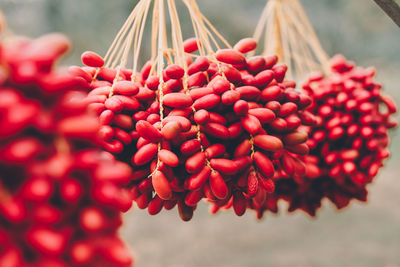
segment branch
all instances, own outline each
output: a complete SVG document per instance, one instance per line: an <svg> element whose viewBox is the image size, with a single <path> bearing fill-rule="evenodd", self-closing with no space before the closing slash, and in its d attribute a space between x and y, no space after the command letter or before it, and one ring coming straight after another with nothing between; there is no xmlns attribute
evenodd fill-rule
<svg viewBox="0 0 400 267"><path fill-rule="evenodd" d="M397 24L400 28L400 6L394 1L396 0L374 0L377 5Z"/></svg>

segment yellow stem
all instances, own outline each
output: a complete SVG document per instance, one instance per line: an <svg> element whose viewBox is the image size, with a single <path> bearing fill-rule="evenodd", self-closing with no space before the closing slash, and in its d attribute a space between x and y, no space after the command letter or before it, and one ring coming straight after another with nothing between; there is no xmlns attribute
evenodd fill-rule
<svg viewBox="0 0 400 267"><path fill-rule="evenodd" d="M296 76L297 80L303 78L311 72L318 70L326 74L329 74L329 57L323 49L307 17L303 8L298 0L269 0L266 5L262 13L254 34L256 41L260 40L265 27L264 38L264 50L263 54L267 55L271 53L277 54L279 60L288 65L288 76Z"/></svg>

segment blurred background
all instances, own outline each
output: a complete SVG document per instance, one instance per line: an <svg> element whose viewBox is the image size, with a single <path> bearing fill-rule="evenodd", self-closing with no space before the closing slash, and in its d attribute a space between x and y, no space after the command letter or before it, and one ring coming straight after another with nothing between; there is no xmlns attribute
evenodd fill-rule
<svg viewBox="0 0 400 267"><path fill-rule="evenodd" d="M205 204L199 206L192 221L185 223L180 220L175 209L171 212L165 212L153 217L135 207L126 215L121 234L137 256L136 267L192 267L215 266L223 267L296 266L380 266L391 267L400 266L400 139L396 130L392 134L391 147L393 154L369 188L370 194L367 204L354 202L346 209L339 212L330 204L326 202L315 220L302 213L287 214L283 212L277 216L267 215L263 221L257 221L251 211L239 218L229 212L223 212L214 217L209 215ZM400 105L400 29L370 0L301 0L328 54L341 53L361 66L375 66L378 71L377 79L383 83L387 94L391 94ZM45 33L57 31L68 34L75 47L62 63L80 65L80 54L86 50L93 50L103 55L137 1L128 0L0 0L0 7L3 11L10 27L15 33L35 37ZM226 1L202 0L197 2L203 12L222 34L232 43L244 37L251 36L266 0L232 0ZM188 37L193 35L184 27L184 35ZM143 51L144 61L148 51ZM283 210L286 204L281 203Z"/></svg>

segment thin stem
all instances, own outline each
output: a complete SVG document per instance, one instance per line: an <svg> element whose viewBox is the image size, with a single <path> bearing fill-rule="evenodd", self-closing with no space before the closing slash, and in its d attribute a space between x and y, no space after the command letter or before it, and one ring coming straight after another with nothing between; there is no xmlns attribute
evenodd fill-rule
<svg viewBox="0 0 400 267"><path fill-rule="evenodd" d="M255 31L253 35L253 39L254 38L256 42L259 42L261 38L263 31L263 30L266 26L266 24L268 17L268 13L269 9L268 8L268 3L264 8L262 12L262 14L256 27Z"/></svg>
<svg viewBox="0 0 400 267"><path fill-rule="evenodd" d="M293 10L298 12L301 21L304 25L305 26L308 33L307 38L304 38L305 41L310 40L309 43L313 51L322 65L325 74L329 73L329 57L322 47L322 46L313 28L311 23L308 18L299 0L290 0L293 1Z"/></svg>
<svg viewBox="0 0 400 267"><path fill-rule="evenodd" d="M254 34L255 40L260 40L264 28L265 28L264 45L263 55L267 55L272 53L277 55L281 62L285 62L288 66L288 77L296 76L297 79L301 79L310 72L318 70L328 74L329 72L329 57L323 49L313 28L307 17L307 16L299 1L300 0L269 0L266 5L262 13L261 17Z"/></svg>
<svg viewBox="0 0 400 267"><path fill-rule="evenodd" d="M130 27L130 26L135 18L137 11L140 8L141 4L140 1L131 13L126 21L122 27L113 41L104 58L105 62L106 62L105 66L108 66L111 62L113 58L115 53L119 50L118 48L123 39Z"/></svg>
<svg viewBox="0 0 400 267"><path fill-rule="evenodd" d="M131 80L133 81L135 76L137 72L138 64L138 58L140 53L141 45L143 37L144 29L146 24L148 13L150 7L151 1L147 1L147 4L145 8L145 12L141 22L140 32L137 40L135 40L135 43L134 48L135 46L133 57L134 55L133 62L132 75Z"/></svg>
<svg viewBox="0 0 400 267"><path fill-rule="evenodd" d="M195 33L196 39L198 40L198 44L199 50L201 55L205 55L212 54L213 50L212 46L208 37L209 33L208 34L208 30L203 24L199 15L199 11L194 8L193 1L189 2L185 0L182 1L186 4L188 11L189 11Z"/></svg>
<svg viewBox="0 0 400 267"><path fill-rule="evenodd" d="M156 3L154 3L154 5L152 17L152 28L151 41L151 58L153 59L156 57L157 53L157 46L155 40L157 39L158 27L159 26L158 22L157 7Z"/></svg>
<svg viewBox="0 0 400 267"><path fill-rule="evenodd" d="M400 8L399 4L396 3L395 0L374 0L375 3L389 16L398 27L400 27Z"/></svg>
<svg viewBox="0 0 400 267"><path fill-rule="evenodd" d="M164 57L164 52L166 49L165 44L166 46L165 39L165 27L164 4L163 0L158 0L155 4L154 9L157 10L157 17L156 21L158 21L158 40L157 69L157 74L159 78L158 96L159 98L159 107L160 111L159 111L161 126L162 128L162 123L164 118L163 95L163 90L165 85L163 79ZM155 168L153 172L148 176L151 177L158 171L161 164L161 161L159 157L157 157L157 163ZM158 144L158 153L162 149L161 140ZM152 42L157 42L153 38Z"/></svg>

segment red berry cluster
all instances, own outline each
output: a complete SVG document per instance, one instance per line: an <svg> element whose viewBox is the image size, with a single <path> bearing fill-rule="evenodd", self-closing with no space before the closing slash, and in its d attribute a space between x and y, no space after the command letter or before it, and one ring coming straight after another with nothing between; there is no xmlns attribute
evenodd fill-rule
<svg viewBox="0 0 400 267"><path fill-rule="evenodd" d="M312 75L303 86L305 92L314 100L307 110L317 117L317 126L306 129L310 137L307 143L310 148L310 154L301 158L306 162L307 172L306 177L291 179L280 179L276 186L276 197L270 201L270 207L265 207L260 212L260 217L265 210L277 211L276 204L276 199L286 199L289 203L289 211L300 209L314 217L321 204L321 200L326 197L339 209L346 207L352 199L366 201L367 195L366 185L372 182L383 164L384 159L388 158L390 154L388 148L389 141L388 130L398 124L389 117L398 110L393 100L381 93L381 85L374 81L375 70L371 68L365 69L357 67L342 56L338 55L331 59L331 74L325 77L321 75Z"/></svg>
<svg viewBox="0 0 400 267"><path fill-rule="evenodd" d="M214 211L232 201L236 214L241 215L245 212L247 199L262 205L266 196L274 191L274 181L280 172L301 176L305 174L305 166L298 156L308 154L307 134L297 130L302 124L311 125L316 122L314 116L304 109L312 102L311 97L294 90L295 82L284 81L287 66L277 63L277 56L257 56L246 58L245 54L255 49L258 44L249 38L241 40L233 49L223 49L208 57L193 55L199 49L196 39L189 39L184 42L185 52L197 58L187 57L187 70L177 64L169 64L163 71L162 77L150 75L152 64L146 64L139 74L125 69L114 69L103 67L104 60L93 52L87 52L82 55L82 61L90 68L81 68L82 76L89 80L93 79L89 95L91 108L98 113L102 126L99 132L105 149L117 155L118 159L131 164L134 170L131 186L138 208L148 208L149 214L156 214L164 208L170 210L177 204L182 220L190 220L198 202L204 197L215 204Z"/></svg>
<svg viewBox="0 0 400 267"><path fill-rule="evenodd" d="M88 266L131 266L132 260L121 240L117 236L116 232L121 223L120 211L129 209L132 201L129 192L120 188L130 180L132 174L129 165L115 161L112 155L93 148L99 126L97 118L87 113L86 93L81 92L87 89L87 82L80 77L61 71L54 70L54 63L69 47L69 42L63 35L51 34L34 40L18 39L9 39L2 45L0 53L0 255L0 266L17 267L25 266L29 267Z"/></svg>

